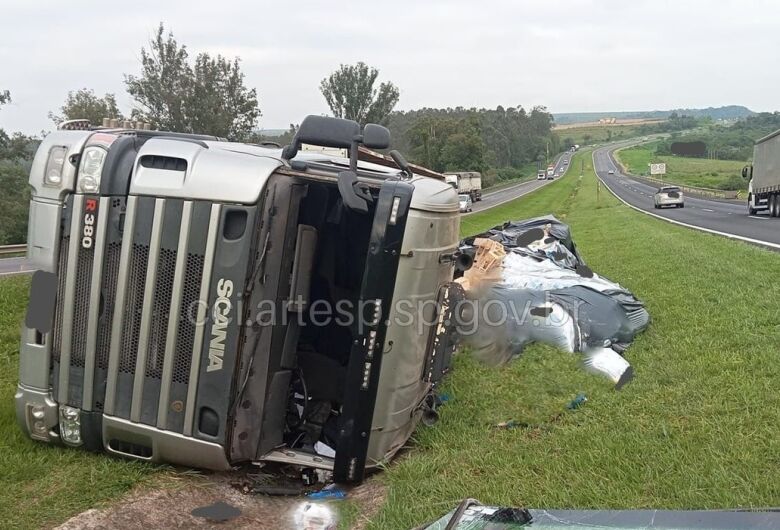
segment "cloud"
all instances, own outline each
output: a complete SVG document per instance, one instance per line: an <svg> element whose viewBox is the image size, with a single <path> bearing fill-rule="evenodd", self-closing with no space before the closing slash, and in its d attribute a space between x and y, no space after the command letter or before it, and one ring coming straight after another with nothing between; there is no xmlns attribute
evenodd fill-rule
<svg viewBox="0 0 780 530"><path fill-rule="evenodd" d="M555 112L658 109L743 104L760 111L777 108L771 88L780 82L780 70L771 67L780 39L776 26L780 8L771 2L639 1L552 0L544 1L397 1L393 3L300 1L295 3L224 0L218 3L137 0L132 7L102 2L81 2L78 9L62 9L62 3L47 0L6 6L0 26L0 88L11 90L14 102L0 111L0 127L32 133L52 127L45 115L61 105L68 91L88 86L98 93L113 92L126 111L132 105L124 90L123 75L139 72L139 53L162 20L194 54L203 51L241 57L247 84L258 89L263 113L261 127L282 128L310 113L328 112L318 88L320 80L341 64L363 60L381 70L380 79L390 79L401 88L400 109L455 106L544 105Z"/></svg>

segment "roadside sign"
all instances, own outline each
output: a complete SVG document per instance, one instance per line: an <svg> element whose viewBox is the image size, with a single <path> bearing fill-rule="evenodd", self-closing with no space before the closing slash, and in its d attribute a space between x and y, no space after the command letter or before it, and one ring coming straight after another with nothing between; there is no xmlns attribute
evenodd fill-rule
<svg viewBox="0 0 780 530"><path fill-rule="evenodd" d="M653 175L662 175L666 174L666 164L664 163L657 163L653 164L650 164L650 174Z"/></svg>

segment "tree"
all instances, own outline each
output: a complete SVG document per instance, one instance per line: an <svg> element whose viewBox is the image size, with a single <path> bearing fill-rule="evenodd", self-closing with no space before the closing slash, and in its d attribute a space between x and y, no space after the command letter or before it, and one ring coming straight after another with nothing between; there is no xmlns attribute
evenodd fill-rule
<svg viewBox="0 0 780 530"><path fill-rule="evenodd" d="M320 89L331 111L335 117L354 120L361 124L372 123L379 123L387 117L398 102L400 93L398 88L390 82L382 82L377 89L374 86L380 71L361 62L354 65L347 65L341 64L339 69L321 81Z"/></svg>
<svg viewBox="0 0 780 530"><path fill-rule="evenodd" d="M207 53L199 53L191 67L186 46L178 44L171 31L165 34L164 25L160 24L155 38L150 42L149 49L141 49L141 76L125 75L125 81L128 92L136 102L132 118L149 122L156 128L174 131L209 134L236 140L244 140L255 127L261 114L255 88L248 89L245 85L238 58L230 60L220 55L213 57Z"/></svg>
<svg viewBox="0 0 780 530"><path fill-rule="evenodd" d="M11 100L10 92L7 90L0 90L0 106L1 106L10 102Z"/></svg>
<svg viewBox="0 0 780 530"><path fill-rule="evenodd" d="M103 118L115 118L122 119L122 115L118 108L114 94L108 93L102 98L97 97L92 89L83 88L77 91L69 91L65 103L60 109L61 116L56 115L50 111L48 117L57 124L66 120L79 119L88 119L92 125L101 125Z"/></svg>
<svg viewBox="0 0 780 530"><path fill-rule="evenodd" d="M19 163L15 163L9 160L0 160L0 245L17 244L26 242L29 203L30 199L30 188L28 184L28 168Z"/></svg>

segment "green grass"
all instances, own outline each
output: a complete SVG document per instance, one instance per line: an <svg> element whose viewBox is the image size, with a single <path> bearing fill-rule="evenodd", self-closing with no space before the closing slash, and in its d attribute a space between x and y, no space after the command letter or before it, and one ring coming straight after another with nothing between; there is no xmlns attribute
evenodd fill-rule
<svg viewBox="0 0 780 530"><path fill-rule="evenodd" d="M3 517L2 528L37 528L61 522L74 514L102 504L121 495L140 483L150 480L160 468L135 462L123 461L81 451L61 448L33 442L23 435L16 423L13 398L18 378L18 360L20 329L27 303L29 284L29 276L16 276L0 279L0 362L2 366L0 373L0 513Z"/></svg>
<svg viewBox="0 0 780 530"><path fill-rule="evenodd" d="M663 179L675 184L717 189L747 189L747 182L741 178L741 171L746 162L737 161L682 157L671 155L655 155L655 143L619 150L616 154L621 163L626 166L630 173L637 175L649 175L648 163L667 163L667 174Z"/></svg>
<svg viewBox="0 0 780 530"><path fill-rule="evenodd" d="M409 528L442 515L467 496L489 504L557 508L715 508L780 506L780 342L780 288L776 279L780 255L741 243L675 226L630 210L602 188L599 193L590 166L580 183L575 172L533 194L483 214L470 215L462 230L467 235L504 221L553 212L571 225L574 239L591 268L631 290L644 300L653 319L650 329L640 336L625 354L636 370L636 379L618 393L599 377L587 375L578 368L576 356L539 345L527 349L520 359L502 368L487 368L461 354L443 391L452 396L435 428L418 428L412 449L382 476L389 489L387 501L371 524L373 528ZM535 428L502 431L491 426L508 418L535 424ZM590 400L578 411L565 411L565 404L582 390Z"/></svg>

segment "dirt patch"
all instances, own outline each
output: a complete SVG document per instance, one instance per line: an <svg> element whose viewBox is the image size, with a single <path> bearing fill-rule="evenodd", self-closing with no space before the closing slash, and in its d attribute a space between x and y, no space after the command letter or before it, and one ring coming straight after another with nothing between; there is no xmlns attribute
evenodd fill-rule
<svg viewBox="0 0 780 530"><path fill-rule="evenodd" d="M188 476L181 479L175 487L136 491L107 508L89 510L73 517L56 528L60 530L119 528L130 530L156 528L222 528L291 529L300 528L300 510L310 501L304 496L281 497L244 493L237 485L243 481L234 472L201 476ZM380 481L375 477L347 491L347 497L353 505L357 505L359 514L351 526L361 529L383 504L386 492ZM241 511L239 516L223 522L218 522L191 515L192 510L222 502ZM317 510L323 511L320 506L338 518L339 505L345 501L316 502Z"/></svg>

